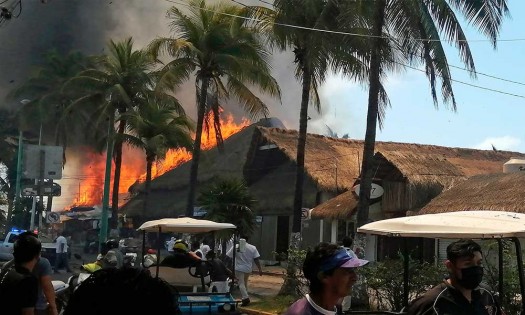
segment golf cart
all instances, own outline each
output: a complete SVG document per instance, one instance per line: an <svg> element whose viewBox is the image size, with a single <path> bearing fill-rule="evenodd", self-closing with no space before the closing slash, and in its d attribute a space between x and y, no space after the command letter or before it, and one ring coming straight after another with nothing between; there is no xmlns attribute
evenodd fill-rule
<svg viewBox="0 0 525 315"><path fill-rule="evenodd" d="M157 255L157 261L155 265L149 267L152 274L165 280L178 291L178 304L180 309L183 314L239 314L237 310L240 301L234 299L230 293L207 293L206 284L210 282L209 277L209 268L201 266L185 268L175 268L164 266L160 266L161 259L160 250L160 242L158 242ZM236 226L229 223L220 223L207 220L202 220L185 217L181 218L168 218L150 221L146 222L137 229L143 232L143 243L146 244L146 232L153 232L158 233L159 238L162 233L178 233L197 234L229 229L235 230ZM142 263L144 267L145 246L143 245ZM235 251L233 251L233 263L235 263ZM184 290L189 287L193 289L190 290ZM234 247L235 243L236 237L234 237Z"/></svg>
<svg viewBox="0 0 525 315"><path fill-rule="evenodd" d="M462 211L433 214L427 214L382 220L370 223L358 228L356 232L372 235L403 238L404 242L403 251L404 259L403 300L404 310L409 304L409 266L407 238L459 239L466 238L480 240L495 239L498 243L499 252L498 259L498 286L499 296L503 297L504 290L503 279L503 240L509 240L514 243L518 269L520 292L520 298L525 296L523 265L521 245L519 238L525 238L525 214L511 212L475 210L471 211ZM405 314L388 311L351 311L347 314ZM525 299L521 298L521 314L525 314Z"/></svg>

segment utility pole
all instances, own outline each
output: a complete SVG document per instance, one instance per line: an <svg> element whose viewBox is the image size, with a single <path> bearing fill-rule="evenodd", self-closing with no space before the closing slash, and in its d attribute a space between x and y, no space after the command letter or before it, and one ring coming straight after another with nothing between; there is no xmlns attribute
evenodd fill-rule
<svg viewBox="0 0 525 315"><path fill-rule="evenodd" d="M17 170L16 174L15 195L15 203L14 207L16 210L16 208L20 202L21 183L22 167L23 144L23 133L21 129L19 132L18 152L17 157ZM10 224L10 222L12 216L12 212L11 215L7 218Z"/></svg>
<svg viewBox="0 0 525 315"><path fill-rule="evenodd" d="M30 223L30 231L34 231L35 222L34 221L36 209L36 197L34 196L33 195L32 202L31 216ZM43 178L45 161L45 157L44 156L44 161L42 161L42 157L40 157L39 168L39 173L41 178ZM38 185L38 192L40 196L40 199L42 199L42 184L41 182L39 183L38 179L35 179L34 182L35 185ZM42 135L42 123L40 123L39 140L38 144L39 148L41 147ZM39 233L40 231L40 222L39 224ZM42 149L40 154L42 154L43 150Z"/></svg>

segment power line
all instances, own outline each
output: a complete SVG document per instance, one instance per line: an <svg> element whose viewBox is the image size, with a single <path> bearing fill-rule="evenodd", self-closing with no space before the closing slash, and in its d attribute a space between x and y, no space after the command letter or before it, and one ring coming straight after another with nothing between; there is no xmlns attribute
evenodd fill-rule
<svg viewBox="0 0 525 315"><path fill-rule="evenodd" d="M321 32L338 34L343 35L364 37L371 38L378 38L391 39L390 37L369 35L351 33L319 29L294 25L274 22L273 24L275 25ZM190 4L181 3L174 0L165 0L165 1L189 7L198 8L202 10L246 20L258 22L263 22L259 19L245 17L198 7ZM525 98L525 96L502 91L477 85L454 79L450 79L451 81L477 88L514 97ZM504 81L522 85L525 85L525 83L510 80L483 73L478 73L481 75ZM411 66L393 61L394 62L412 69L423 72L424 71ZM428 42L435 41L443 41L439 39L434 40L430 39L413 39L415 40ZM517 38L519 39L498 40L501 41L525 41L525 38ZM451 67L467 71L469 70L458 66L448 65ZM487 40L462 40L465 41L489 41ZM447 42L456 42L461 40L455 41L444 41ZM237 3L239 3L235 0L230 0ZM401 37L396 39L402 39Z"/></svg>
<svg viewBox="0 0 525 315"><path fill-rule="evenodd" d="M492 40L485 39L455 40L432 39L428 39L422 38L417 39L397 37L382 36L362 34L322 29L315 28L296 25L283 23L271 22L271 24L280 26L313 31L327 33L360 37L369 38L394 39L397 40L407 40L429 42L444 42L448 43L467 42L492 42ZM191 4L183 3L173 0L166 0L165 1L177 4L188 7L194 8L223 15L242 19L255 22L263 22L262 20L254 18L246 17L241 16L213 10L192 5ZM525 41L525 38L516 38L512 39L499 39L496 41L505 42ZM237 1L233 1L237 3ZM245 6L247 5L241 4Z"/></svg>
<svg viewBox="0 0 525 315"><path fill-rule="evenodd" d="M466 82L450 78L449 80L453 82L456 82L462 84L480 89L502 94L515 97L521 98L525 98L525 96L517 94L515 94L503 91L485 87ZM394 61L390 61L411 69L425 73L427 73L425 71L412 66L401 63ZM443 78L443 76L438 74L435 75Z"/></svg>
<svg viewBox="0 0 525 315"><path fill-rule="evenodd" d="M516 84L525 86L525 83L503 78L488 74L476 71L475 72L476 74L494 79L503 81ZM454 68L470 72L470 70L457 66L448 64L450 65L447 66Z"/></svg>

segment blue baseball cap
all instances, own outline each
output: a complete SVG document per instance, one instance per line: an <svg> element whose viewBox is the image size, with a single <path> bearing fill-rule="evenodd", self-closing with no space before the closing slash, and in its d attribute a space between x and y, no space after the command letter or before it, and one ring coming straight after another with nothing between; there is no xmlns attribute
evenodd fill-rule
<svg viewBox="0 0 525 315"><path fill-rule="evenodd" d="M333 255L323 260L321 263L319 270L323 272L336 268L353 268L360 267L366 265L369 261L363 259L359 259L352 251L348 251L343 248L338 249Z"/></svg>

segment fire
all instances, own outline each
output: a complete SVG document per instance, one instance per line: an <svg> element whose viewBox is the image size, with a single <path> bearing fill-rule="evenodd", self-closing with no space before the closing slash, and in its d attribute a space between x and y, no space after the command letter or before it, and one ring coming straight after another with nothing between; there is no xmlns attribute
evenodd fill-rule
<svg viewBox="0 0 525 315"><path fill-rule="evenodd" d="M78 196L74 198L73 204L69 207L82 206L90 206L97 205L102 203L103 188L105 168L105 153L99 154L93 152L88 148L82 149L90 162L82 167L82 180L79 186ZM144 181L146 177L145 168L145 156L143 151L124 145L119 188L119 194L124 195L128 193L128 188L137 181ZM175 168L185 162L191 160L191 153L183 149L169 150L164 160L159 161L153 165L152 172L152 178L155 178ZM232 115L226 115L226 117L221 119L221 131L224 140L228 138L250 124L249 119L243 119L240 123L236 123ZM209 136L207 131L203 132L201 139L201 146L202 150L208 150L216 146L216 136L213 128L209 130ZM113 186L114 164L113 163L111 177L111 189Z"/></svg>

